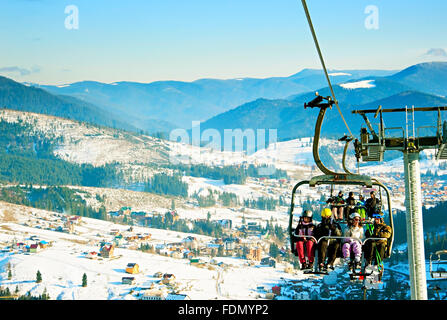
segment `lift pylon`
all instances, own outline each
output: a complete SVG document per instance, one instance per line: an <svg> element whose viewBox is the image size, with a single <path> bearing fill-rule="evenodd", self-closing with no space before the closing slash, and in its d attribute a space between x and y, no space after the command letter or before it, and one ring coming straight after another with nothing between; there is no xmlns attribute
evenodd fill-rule
<svg viewBox="0 0 447 320"><path fill-rule="evenodd" d="M355 141L356 157L365 161L382 161L386 150L397 150L403 152L405 180L405 197L408 252L412 300L427 300L427 289L424 242L423 229L421 184L419 160L419 155L422 150L431 149L436 149L436 159L447 159L447 151L445 147L447 140L447 121L442 124L441 111L447 111L447 106L416 108L412 105L411 126L412 134L410 135L408 123L408 107L393 109L383 109L357 110L351 111L364 117L367 128L361 128L361 139ZM432 136L423 136L419 134L419 128L415 130L414 112L428 112L437 110L438 116L436 127L436 134ZM402 131L402 136L398 137L388 136L382 117L382 113L394 113L397 112L406 112L405 128L387 128L394 130L398 129ZM375 133L367 117L367 114L380 115L379 131Z"/></svg>

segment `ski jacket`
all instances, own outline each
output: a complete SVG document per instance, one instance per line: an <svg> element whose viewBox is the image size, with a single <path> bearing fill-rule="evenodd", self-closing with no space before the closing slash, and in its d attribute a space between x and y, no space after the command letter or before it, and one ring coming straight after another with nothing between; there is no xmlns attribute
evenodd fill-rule
<svg viewBox="0 0 447 320"><path fill-rule="evenodd" d="M329 219L324 219L321 223L317 225L314 231L314 236L317 240L324 236L341 236L342 232L341 228L339 224Z"/></svg>
<svg viewBox="0 0 447 320"><path fill-rule="evenodd" d="M366 200L365 205L367 212L370 217L375 213L380 212L381 204L380 200L376 198L370 198Z"/></svg>
<svg viewBox="0 0 447 320"><path fill-rule="evenodd" d="M390 238L392 234L392 230L390 226L389 226L384 223L379 223L381 224L376 224L372 225L367 229L366 233L366 237L369 238L371 237L376 238L384 238L388 239ZM388 240L377 240L378 243L381 243L386 244Z"/></svg>
<svg viewBox="0 0 447 320"><path fill-rule="evenodd" d="M356 205L356 201L354 197L348 197L346 200L347 205L350 206L354 207Z"/></svg>
<svg viewBox="0 0 447 320"><path fill-rule="evenodd" d="M348 238L353 238L357 239L361 242L365 237L365 235L363 227L358 226L360 227L350 226L352 227L347 228L344 233L344 236ZM352 242L356 240L350 239L345 239L345 242Z"/></svg>
<svg viewBox="0 0 447 320"><path fill-rule="evenodd" d="M314 225L313 221L309 222L304 222L301 218L295 230L295 234L299 235L312 236L313 236L314 232L315 225Z"/></svg>
<svg viewBox="0 0 447 320"><path fill-rule="evenodd" d="M344 198L340 196L336 196L334 199L334 204L339 204L337 205L344 204L345 202Z"/></svg>

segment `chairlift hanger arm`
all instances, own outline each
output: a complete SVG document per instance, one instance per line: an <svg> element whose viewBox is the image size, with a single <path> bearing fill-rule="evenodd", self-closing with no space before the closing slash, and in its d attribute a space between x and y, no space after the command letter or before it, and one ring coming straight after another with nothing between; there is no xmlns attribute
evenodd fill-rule
<svg viewBox="0 0 447 320"><path fill-rule="evenodd" d="M345 172L348 174L352 175L353 173L349 171L349 170L346 166L346 159L347 151L349 144L352 140L352 138L348 138L344 141L346 141L343 153L342 161L342 165Z"/></svg>
<svg viewBox="0 0 447 320"><path fill-rule="evenodd" d="M324 174L329 175L337 176L352 175L353 173L348 170L346 166L346 156L349 144L353 140L352 136L345 136L338 140L341 141L345 141L345 145L343 153L342 166L345 172L343 173L338 173L331 170L326 167L322 162L319 155L319 143L322 124L324 119L327 108L331 106L334 102L331 97L325 97L319 96L317 92L317 98L308 103L305 103L304 107L307 108L308 107L312 108L319 107L320 111L316 121L314 137L313 146L313 154L314 160L317 166ZM323 100L327 100L327 103L323 103Z"/></svg>

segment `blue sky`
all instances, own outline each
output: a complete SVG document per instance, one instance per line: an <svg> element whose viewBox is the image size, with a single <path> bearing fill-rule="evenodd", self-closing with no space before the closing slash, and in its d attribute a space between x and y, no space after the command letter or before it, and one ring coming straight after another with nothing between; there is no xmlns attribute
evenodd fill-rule
<svg viewBox="0 0 447 320"><path fill-rule="evenodd" d="M321 68L318 59L300 0L121 0L0 0L0 34L2 46L0 52L0 74L18 81L27 81L45 84L60 84L86 80L106 82L125 81L151 82L158 80L177 80L190 81L202 78L222 78L288 76L304 68ZM441 0L414 1L400 0L308 0L308 4L328 68L333 69L401 69L423 61L447 61L447 18L447 1ZM79 10L79 30L65 29L65 7L74 4ZM370 30L365 27L365 9L369 4L378 7L379 29Z"/></svg>

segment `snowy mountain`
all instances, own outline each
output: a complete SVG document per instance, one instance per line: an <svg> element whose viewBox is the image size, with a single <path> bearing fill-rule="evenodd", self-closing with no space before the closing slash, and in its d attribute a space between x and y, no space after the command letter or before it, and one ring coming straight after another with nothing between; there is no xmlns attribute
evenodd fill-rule
<svg viewBox="0 0 447 320"><path fill-rule="evenodd" d="M39 113L92 123L94 124L124 129L128 130L137 131L136 127L131 125L118 116L111 112L107 112L90 103L80 100L70 96L58 95L54 95L42 89L24 85L7 78L0 76L0 105L2 108Z"/></svg>
<svg viewBox="0 0 447 320"><path fill-rule="evenodd" d="M203 121L240 105L259 98L274 99L284 98L291 95L315 90L325 85L325 80L321 70L305 69L289 77L273 77L261 79L256 78L220 79L200 79L192 82L172 81L159 81L150 83L118 82L108 84L92 81L86 81L55 86L41 85L39 87L57 95L69 95L111 111L131 118L131 123L139 127L137 119L157 119L186 128L191 127L191 121ZM332 80L336 83L367 76L384 76L392 74L392 71L370 70L332 70Z"/></svg>
<svg viewBox="0 0 447 320"><path fill-rule="evenodd" d="M393 75L386 77L389 79L410 86L416 90L442 96L447 96L447 62L429 62L427 63L423 63L411 66Z"/></svg>

